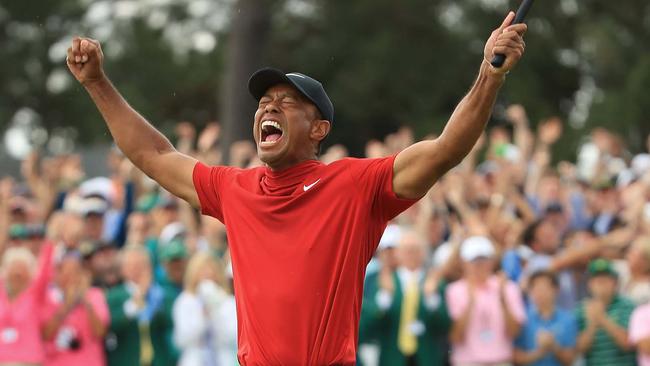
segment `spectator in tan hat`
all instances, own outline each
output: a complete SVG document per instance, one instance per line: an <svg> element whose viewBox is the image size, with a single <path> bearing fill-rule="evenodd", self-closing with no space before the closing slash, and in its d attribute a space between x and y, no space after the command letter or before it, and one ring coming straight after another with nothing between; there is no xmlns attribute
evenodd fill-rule
<svg viewBox="0 0 650 366"><path fill-rule="evenodd" d="M629 338L630 343L636 347L637 347L637 358L638 366L650 366L650 303L646 303L645 305L641 306L635 310L630 321Z"/></svg>

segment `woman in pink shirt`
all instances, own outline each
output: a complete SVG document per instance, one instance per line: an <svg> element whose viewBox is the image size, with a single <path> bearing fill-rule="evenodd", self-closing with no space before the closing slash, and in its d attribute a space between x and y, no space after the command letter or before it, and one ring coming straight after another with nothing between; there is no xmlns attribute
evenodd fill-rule
<svg viewBox="0 0 650 366"><path fill-rule="evenodd" d="M56 286L49 291L44 323L43 334L46 341L46 357L45 366L102 366L106 363L103 345L103 340L109 321L109 310L103 292L97 288L90 288L90 274L83 268L78 255L66 255L57 267Z"/></svg>
<svg viewBox="0 0 650 366"><path fill-rule="evenodd" d="M40 261L38 265L32 253L25 247L14 247L7 249L2 258L0 293L0 365L12 364L29 365L41 365L45 360L41 331L42 320L40 314L45 302L47 286L50 276L53 247L51 243L46 243L41 250Z"/></svg>
<svg viewBox="0 0 650 366"><path fill-rule="evenodd" d="M450 338L452 344L451 363L455 366L503 366L512 365L513 351L513 342L526 318L525 310L521 293L514 283L493 274L496 253L493 245L488 238L475 236L466 239L461 245L460 254L463 264L463 278L449 285L446 290L446 297L449 313L453 321Z"/></svg>
<svg viewBox="0 0 650 366"><path fill-rule="evenodd" d="M638 366L650 366L650 303L647 304L640 306L633 312L629 325L629 342L637 348Z"/></svg>

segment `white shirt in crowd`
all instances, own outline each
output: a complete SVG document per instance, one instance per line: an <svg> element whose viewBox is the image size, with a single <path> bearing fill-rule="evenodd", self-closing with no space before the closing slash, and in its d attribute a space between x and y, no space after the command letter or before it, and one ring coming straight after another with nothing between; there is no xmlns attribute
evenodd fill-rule
<svg viewBox="0 0 650 366"><path fill-rule="evenodd" d="M232 366L237 365L236 357L237 347L236 336L237 332L236 313L234 296L229 295L213 282L209 281L204 281L199 284L196 294L184 291L180 294L173 307L174 331L174 341L181 352L179 366Z"/></svg>

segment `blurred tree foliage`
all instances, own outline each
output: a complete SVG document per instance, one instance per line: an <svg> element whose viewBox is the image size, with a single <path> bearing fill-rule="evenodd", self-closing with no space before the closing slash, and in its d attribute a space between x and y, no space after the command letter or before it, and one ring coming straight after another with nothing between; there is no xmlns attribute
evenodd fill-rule
<svg viewBox="0 0 650 366"><path fill-rule="evenodd" d="M50 137L66 131L81 144L108 139L106 129L86 94L67 74L63 59L72 34L87 34L102 40L107 58L106 67L109 75L133 106L169 133L173 122L190 119L199 125L224 114L223 87L232 87L233 83L224 81L234 69L226 56L228 40L239 39L229 28L234 12L242 12L243 0L116 1L64 0L0 2L0 131L21 121L16 112L28 108ZM259 64L269 64L288 71L300 71L318 77L326 86L336 107L333 135L327 142L343 142L359 154L368 138L380 138L403 124L411 125L420 136L440 132L453 108L474 81L482 56L483 43L493 28L499 25L508 8L516 8L518 1L510 0L275 0L272 7L269 34L260 34L263 51ZM572 157L582 134L599 124L620 132L637 150L650 130L648 94L650 87L650 3L646 0L627 0L623 3L606 0L545 0L536 2L530 16L526 56L503 88L494 120L500 120L504 104L521 103L527 107L533 124L549 115L561 115L570 126L558 147L560 157ZM244 110L226 118L228 123L248 123L254 112Z"/></svg>

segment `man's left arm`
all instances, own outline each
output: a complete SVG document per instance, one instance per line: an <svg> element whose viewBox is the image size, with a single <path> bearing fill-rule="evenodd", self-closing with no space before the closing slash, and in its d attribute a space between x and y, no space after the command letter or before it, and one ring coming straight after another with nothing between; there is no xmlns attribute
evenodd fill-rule
<svg viewBox="0 0 650 366"><path fill-rule="evenodd" d="M419 199L424 196L436 181L451 168L460 163L471 150L483 131L493 108L498 91L503 83L507 72L511 70L523 55L525 44L522 37L527 28L525 24L510 25L515 17L514 12L510 12L500 27L492 33L486 44L484 52L484 60L481 65L478 77L474 85L457 107L439 138L414 144L398 154L393 165L393 191L401 198ZM498 69L491 66L489 62L495 54L503 54L507 56L504 65Z"/></svg>

